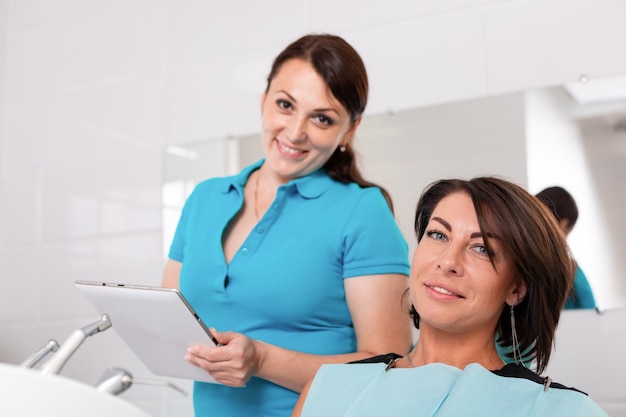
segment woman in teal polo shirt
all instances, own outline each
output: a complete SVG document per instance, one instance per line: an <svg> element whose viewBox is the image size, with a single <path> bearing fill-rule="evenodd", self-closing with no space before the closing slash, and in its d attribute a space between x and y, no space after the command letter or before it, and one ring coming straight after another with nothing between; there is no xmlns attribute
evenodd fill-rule
<svg viewBox="0 0 626 417"><path fill-rule="evenodd" d="M216 328L215 334L222 347L195 345L188 348L187 361L208 371L220 384L194 383L194 404L196 416L289 416L303 386L322 364L353 361L389 351L407 351L411 344L410 324L401 302L409 271L408 247L394 220L389 197L383 189L363 179L357 167L352 142L367 101L368 86L365 68L357 52L341 38L330 35L307 35L288 46L274 61L261 102L263 143L265 158L232 177L208 179L198 185L185 204L169 254L163 286L178 287L207 324Z"/></svg>
<svg viewBox="0 0 626 417"><path fill-rule="evenodd" d="M556 219L561 229L566 236L570 234L577 222L579 213L577 204L572 195L565 188L558 186L552 186L544 189L535 195L550 209ZM597 307L593 291L585 274L577 263L574 278L574 285L570 293L564 306L564 309L594 309Z"/></svg>

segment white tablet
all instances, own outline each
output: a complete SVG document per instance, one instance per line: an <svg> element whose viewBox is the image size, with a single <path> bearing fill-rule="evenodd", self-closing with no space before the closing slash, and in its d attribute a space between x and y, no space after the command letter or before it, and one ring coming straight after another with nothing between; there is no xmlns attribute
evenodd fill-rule
<svg viewBox="0 0 626 417"><path fill-rule="evenodd" d="M179 291L175 289L149 286L79 280L74 282L78 289L85 295L100 314L108 314L113 328L130 348L154 374L206 382L217 383L209 373L188 363L184 358L188 345L200 343L215 346L217 342L209 330Z"/></svg>

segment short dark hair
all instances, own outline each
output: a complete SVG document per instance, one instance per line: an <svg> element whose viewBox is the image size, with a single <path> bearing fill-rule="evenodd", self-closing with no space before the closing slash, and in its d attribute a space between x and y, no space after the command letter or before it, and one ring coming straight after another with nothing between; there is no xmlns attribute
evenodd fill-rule
<svg viewBox="0 0 626 417"><path fill-rule="evenodd" d="M558 221L562 219L568 219L569 223L569 228L573 228L577 221L578 217L578 207L572 195L565 189L559 186L553 186L544 189L536 195L550 210Z"/></svg>
<svg viewBox="0 0 626 417"><path fill-rule="evenodd" d="M466 193L472 200L488 254L492 254L486 235L500 235L507 255L514 266L514 273L527 284L527 295L515 308L516 327L519 343L518 350L523 353L524 361L536 361L536 368L539 374L545 370L553 347L555 332L565 300L573 284L574 266L565 238L552 215L540 201L521 187L509 181L493 177L477 177L470 180L448 179L434 182L424 190L418 202L415 217L415 230L418 242L422 239L431 216L436 206L444 197L456 193ZM496 330L497 342L508 351L513 352L513 341L509 310L504 304ZM419 315L414 306L410 306L414 325L419 328Z"/></svg>

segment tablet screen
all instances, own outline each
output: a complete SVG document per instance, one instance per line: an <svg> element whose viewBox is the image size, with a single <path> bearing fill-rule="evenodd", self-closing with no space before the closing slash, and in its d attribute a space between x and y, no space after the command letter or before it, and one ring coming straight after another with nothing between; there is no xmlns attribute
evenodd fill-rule
<svg viewBox="0 0 626 417"><path fill-rule="evenodd" d="M184 358L188 345L195 344L215 345L216 343L209 330L178 290L169 288L91 281L76 281L76 286L87 298L100 314L109 314L113 328L130 348L154 374L159 375L216 383L209 373L188 363Z"/></svg>

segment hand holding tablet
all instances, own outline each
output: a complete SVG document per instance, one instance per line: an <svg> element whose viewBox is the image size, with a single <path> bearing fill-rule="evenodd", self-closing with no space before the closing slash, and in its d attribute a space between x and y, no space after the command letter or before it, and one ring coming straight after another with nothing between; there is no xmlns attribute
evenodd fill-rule
<svg viewBox="0 0 626 417"><path fill-rule="evenodd" d="M157 375L196 380L204 382L217 383L209 373L187 362L184 358L188 346L193 344L218 345L217 341L180 292L176 289L150 286L78 280L74 283L100 313L110 315L112 327L149 369Z"/></svg>

